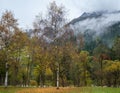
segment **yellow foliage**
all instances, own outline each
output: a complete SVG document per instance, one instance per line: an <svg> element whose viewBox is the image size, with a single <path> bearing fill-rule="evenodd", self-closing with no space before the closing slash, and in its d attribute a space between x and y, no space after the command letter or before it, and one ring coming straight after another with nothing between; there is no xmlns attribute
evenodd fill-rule
<svg viewBox="0 0 120 93"><path fill-rule="evenodd" d="M107 64L109 64L105 67L105 71L110 72L120 71L120 61L108 61Z"/></svg>
<svg viewBox="0 0 120 93"><path fill-rule="evenodd" d="M50 68L47 68L46 71L46 75L48 76L52 76L53 74L53 73Z"/></svg>

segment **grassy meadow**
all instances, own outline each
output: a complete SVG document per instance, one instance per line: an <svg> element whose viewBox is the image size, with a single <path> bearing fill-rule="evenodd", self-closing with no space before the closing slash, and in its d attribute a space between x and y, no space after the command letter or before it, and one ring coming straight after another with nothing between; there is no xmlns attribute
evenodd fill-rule
<svg viewBox="0 0 120 93"><path fill-rule="evenodd" d="M55 88L21 88L11 87L4 89L6 88L1 87L0 89L0 93L120 93L120 88L108 88L94 87L86 87L72 88L68 88L70 87L66 88L61 88L58 90Z"/></svg>

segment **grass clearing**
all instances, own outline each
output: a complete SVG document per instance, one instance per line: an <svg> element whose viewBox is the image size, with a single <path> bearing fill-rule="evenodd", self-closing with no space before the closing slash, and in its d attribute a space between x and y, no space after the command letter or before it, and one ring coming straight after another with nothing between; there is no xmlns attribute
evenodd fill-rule
<svg viewBox="0 0 120 93"><path fill-rule="evenodd" d="M0 93L17 93L17 91L23 89L23 88L10 87L6 88L2 87L0 87Z"/></svg>
<svg viewBox="0 0 120 93"><path fill-rule="evenodd" d="M67 87L69 88L61 88L58 90L55 88L21 88L13 87L9 87L6 89L2 87L0 87L0 93L120 93L120 88L109 88L105 87L107 88L97 87L85 87L73 88Z"/></svg>

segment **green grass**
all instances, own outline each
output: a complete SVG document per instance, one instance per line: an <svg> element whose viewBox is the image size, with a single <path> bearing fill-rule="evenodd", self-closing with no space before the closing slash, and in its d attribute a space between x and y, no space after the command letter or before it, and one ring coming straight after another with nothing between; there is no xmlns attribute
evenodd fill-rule
<svg viewBox="0 0 120 93"><path fill-rule="evenodd" d="M120 93L120 88L101 88L103 89L99 88L98 89L94 88L93 91L96 91L93 93Z"/></svg>
<svg viewBox="0 0 120 93"><path fill-rule="evenodd" d="M5 89L4 87L0 87L0 93L120 93L120 88L109 88L105 87L107 88L95 87L86 87L72 88L61 88L58 90L55 89L57 88L21 88L13 87L9 87Z"/></svg>
<svg viewBox="0 0 120 93"><path fill-rule="evenodd" d="M22 88L10 87L6 88L2 87L0 87L0 93L17 93L17 91L22 89Z"/></svg>
<svg viewBox="0 0 120 93"><path fill-rule="evenodd" d="M71 93L120 93L120 88L109 88L95 87L90 87L86 88L77 88L73 91ZM81 91L82 92L80 92L80 91Z"/></svg>

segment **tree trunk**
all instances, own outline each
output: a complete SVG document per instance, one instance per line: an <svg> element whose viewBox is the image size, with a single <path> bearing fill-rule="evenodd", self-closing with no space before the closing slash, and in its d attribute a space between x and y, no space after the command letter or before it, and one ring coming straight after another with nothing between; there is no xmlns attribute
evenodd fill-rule
<svg viewBox="0 0 120 93"><path fill-rule="evenodd" d="M101 73L100 80L100 84L103 88L103 67L102 58L100 58L100 75Z"/></svg>
<svg viewBox="0 0 120 93"><path fill-rule="evenodd" d="M7 89L8 83L8 71L6 71L5 82L5 86Z"/></svg>
<svg viewBox="0 0 120 93"><path fill-rule="evenodd" d="M8 63L6 61L6 71L5 80L5 84L4 84L7 89L8 83Z"/></svg>
<svg viewBox="0 0 120 93"><path fill-rule="evenodd" d="M59 66L58 64L57 73L57 89L59 89Z"/></svg>

